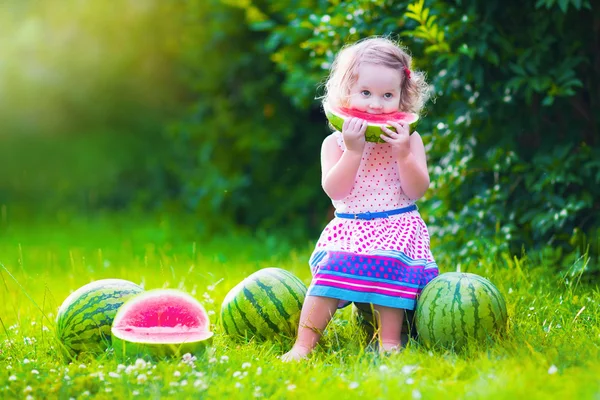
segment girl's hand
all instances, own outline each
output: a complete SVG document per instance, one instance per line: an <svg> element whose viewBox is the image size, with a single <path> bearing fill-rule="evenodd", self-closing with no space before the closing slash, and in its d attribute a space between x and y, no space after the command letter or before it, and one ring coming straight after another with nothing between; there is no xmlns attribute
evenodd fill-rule
<svg viewBox="0 0 600 400"><path fill-rule="evenodd" d="M392 145L392 153L398 158L402 159L409 155L411 151L410 146L410 141L409 124L401 121L402 122L387 121L387 123L396 129L396 132L382 125L383 134L380 136L383 140Z"/></svg>
<svg viewBox="0 0 600 400"><path fill-rule="evenodd" d="M366 130L368 126L367 121L357 118L353 117L345 120L342 129L342 133L345 145L347 150L358 153L362 154L364 149L366 140L365 135Z"/></svg>

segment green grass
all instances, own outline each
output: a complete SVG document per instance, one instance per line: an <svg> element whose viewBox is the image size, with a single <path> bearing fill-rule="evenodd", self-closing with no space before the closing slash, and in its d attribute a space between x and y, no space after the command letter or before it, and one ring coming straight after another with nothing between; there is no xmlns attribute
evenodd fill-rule
<svg viewBox="0 0 600 400"><path fill-rule="evenodd" d="M283 364L276 358L291 346L291 341L240 344L229 340L218 326L211 352L194 360L132 361L121 364L109 353L96 358L84 357L70 363L61 360L53 336L55 315L59 305L70 292L92 280L115 277L143 284L145 288L169 287L183 289L200 300L216 322L220 303L229 289L250 273L264 267L277 266L291 271L308 284L311 277L307 265L311 243L294 249L281 240L265 235L255 238L240 235L208 241L198 240L189 224L177 224L167 219L148 219L143 222L125 217L115 217L73 221L60 215L51 223L34 222L22 223L0 221L0 261L6 269L1 268L0 313L0 398L164 398L371 398L441 399L446 398L536 399L557 398L600 399L600 297L598 288L582 285L576 277L560 278L554 266L545 261L533 262L531 257L494 259L481 248L481 260L473 260L462 269L490 278L505 296L509 311L509 334L501 342L474 344L462 352L430 351L412 340L401 354L383 357L365 350L364 337L350 321L347 308L336 316L316 352L309 361L297 364ZM443 263L452 255L436 254L443 272L454 268Z"/></svg>

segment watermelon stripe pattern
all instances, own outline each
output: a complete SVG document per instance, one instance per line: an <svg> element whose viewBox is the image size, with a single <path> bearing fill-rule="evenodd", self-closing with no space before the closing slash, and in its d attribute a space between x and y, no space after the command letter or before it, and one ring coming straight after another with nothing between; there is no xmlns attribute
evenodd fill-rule
<svg viewBox="0 0 600 400"><path fill-rule="evenodd" d="M98 352L104 351L111 342L111 326L117 311L124 302L135 295L141 293L144 289L133 283L125 280L115 279L105 279L96 281L83 286L67 297L59 309L57 316L57 337L73 355L83 351Z"/></svg>
<svg viewBox="0 0 600 400"><path fill-rule="evenodd" d="M459 348L465 345L470 339L477 340L483 340L487 338L506 331L508 315L504 299L496 287L488 280L476 274L452 272L443 274L431 281L425 288L419 298L416 311L416 324L418 333L424 344L428 346L454 347Z"/></svg>
<svg viewBox="0 0 600 400"><path fill-rule="evenodd" d="M306 288L302 282L292 274L279 268L265 268L249 276L233 288L226 296L221 307L220 323L226 333L230 336L236 338L249 338L254 337L258 340L264 340L279 336L292 337L296 331L300 313L306 292Z"/></svg>

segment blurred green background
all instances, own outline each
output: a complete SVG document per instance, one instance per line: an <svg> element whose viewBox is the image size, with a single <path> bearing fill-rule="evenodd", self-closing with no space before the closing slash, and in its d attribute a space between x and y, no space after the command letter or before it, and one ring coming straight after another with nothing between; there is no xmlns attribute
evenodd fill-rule
<svg viewBox="0 0 600 400"><path fill-rule="evenodd" d="M433 95L418 126L427 147L432 186L420 205L437 247L463 258L477 257L481 249L510 255L536 248L556 264L557 271L583 256L587 269L597 272L600 237L600 7L586 0L476 1L471 2L354 0L343 1L165 0L5 0L0 3L0 230L39 219L60 222L75 218L118 213L166 216L183 219L199 237L245 231L302 244L315 239L331 213L331 204L320 188L319 146L329 130L316 98L335 54L344 43L371 35L390 35L411 49L416 68L427 72Z"/></svg>

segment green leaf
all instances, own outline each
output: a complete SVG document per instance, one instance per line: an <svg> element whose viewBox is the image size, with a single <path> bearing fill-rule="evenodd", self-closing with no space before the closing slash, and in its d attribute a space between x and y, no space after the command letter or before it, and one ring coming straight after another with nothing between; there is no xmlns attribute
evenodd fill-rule
<svg viewBox="0 0 600 400"><path fill-rule="evenodd" d="M538 0L535 5L535 8L538 9L542 7L542 6L546 6L546 8L549 8L551 5L553 1L554 0Z"/></svg>
<svg viewBox="0 0 600 400"><path fill-rule="evenodd" d="M416 20L414 21L420 22L420 20L419 15L409 12L408 12L404 14L404 18L405 17L409 19Z"/></svg>
<svg viewBox="0 0 600 400"><path fill-rule="evenodd" d="M558 0L558 2L560 9L564 12L562 13L566 13L569 4L569 0Z"/></svg>
<svg viewBox="0 0 600 400"><path fill-rule="evenodd" d="M549 95L545 97L542 102L542 105L547 106L548 106L552 105L554 101L554 97Z"/></svg>
<svg viewBox="0 0 600 400"><path fill-rule="evenodd" d="M428 27L432 27L437 18L437 16L433 15L429 17L429 19L426 24Z"/></svg>

